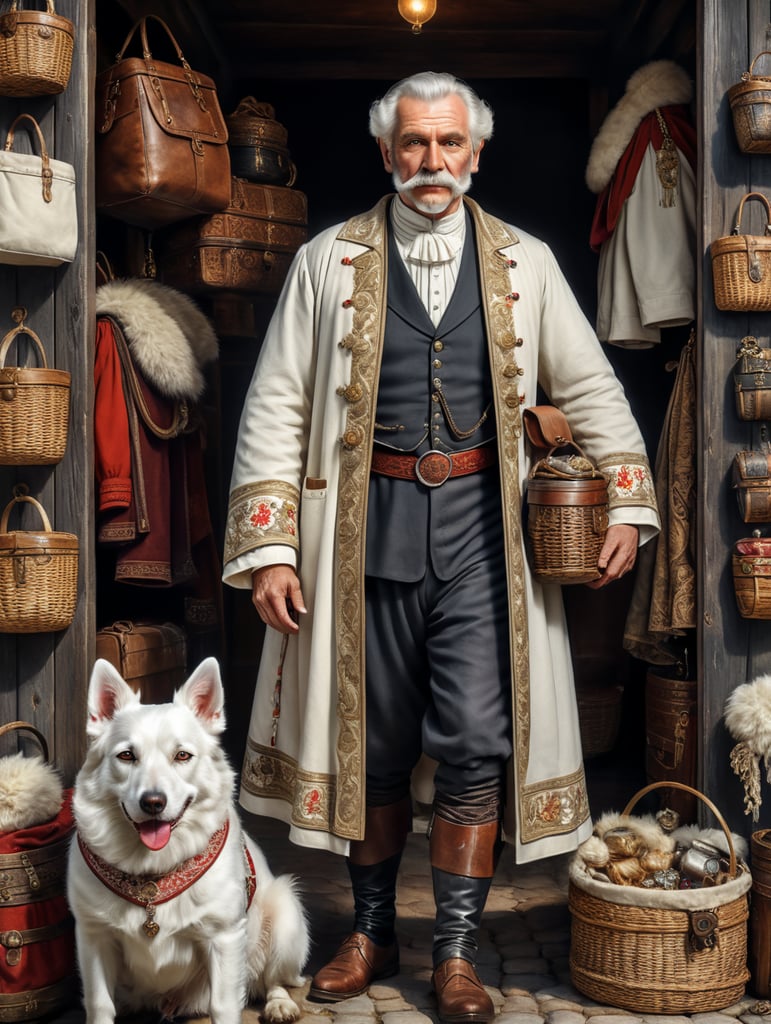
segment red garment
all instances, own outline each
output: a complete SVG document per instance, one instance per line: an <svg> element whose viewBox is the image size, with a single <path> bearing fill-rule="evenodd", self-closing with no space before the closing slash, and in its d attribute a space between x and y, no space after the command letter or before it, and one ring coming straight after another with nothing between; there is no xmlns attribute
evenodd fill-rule
<svg viewBox="0 0 771 1024"><path fill-rule="evenodd" d="M112 325L108 319L97 318L94 378L95 391L94 410L95 473L98 491L97 508L99 513L111 508L127 508L132 501L131 466L128 417L123 389L121 365L114 342Z"/></svg>
<svg viewBox="0 0 771 1024"><path fill-rule="evenodd" d="M659 151L663 143L663 137L655 111L651 111L641 122L621 157L609 183L598 196L590 234L590 246L596 253L611 235L616 225L624 203L632 191L645 153L649 144ZM689 108L681 103L659 108L673 141L695 171L696 165L696 131L691 121Z"/></svg>

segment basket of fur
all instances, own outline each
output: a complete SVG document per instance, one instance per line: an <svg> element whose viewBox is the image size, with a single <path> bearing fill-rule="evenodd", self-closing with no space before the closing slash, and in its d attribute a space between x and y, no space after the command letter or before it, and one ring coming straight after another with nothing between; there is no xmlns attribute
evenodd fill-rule
<svg viewBox="0 0 771 1024"><path fill-rule="evenodd" d="M0 726L0 737L20 730L34 735L43 754L14 753L0 758L0 1022L34 1021L74 1003L77 995L74 924L65 895L67 854L74 829L70 790L64 790L60 776L48 760L48 748L44 736L30 723L16 721Z"/></svg>
<svg viewBox="0 0 771 1024"><path fill-rule="evenodd" d="M730 832L718 809L707 797L685 785L671 781L647 785L634 796L622 813L607 813L595 822L593 835L579 847L569 870L569 905L571 916L570 974L574 987L599 1003L650 1014L674 1014L717 1011L742 998L749 975L747 964L748 893L753 882L746 862L746 841ZM713 812L721 828L678 827L678 815L664 809L655 815L633 816L630 810L649 792L665 785L691 792Z"/></svg>

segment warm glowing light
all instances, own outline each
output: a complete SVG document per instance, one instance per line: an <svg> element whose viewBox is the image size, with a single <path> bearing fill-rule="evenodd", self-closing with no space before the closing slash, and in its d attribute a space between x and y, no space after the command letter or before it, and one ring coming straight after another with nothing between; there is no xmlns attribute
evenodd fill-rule
<svg viewBox="0 0 771 1024"><path fill-rule="evenodd" d="M400 14L412 27L413 33L419 33L423 25L436 13L437 0L398 0L398 10Z"/></svg>

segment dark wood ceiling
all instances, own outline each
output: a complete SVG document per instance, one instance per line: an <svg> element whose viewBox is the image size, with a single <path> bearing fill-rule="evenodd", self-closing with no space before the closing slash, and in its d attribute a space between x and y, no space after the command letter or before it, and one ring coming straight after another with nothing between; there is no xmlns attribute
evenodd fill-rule
<svg viewBox="0 0 771 1024"><path fill-rule="evenodd" d="M438 0L436 14L417 36L397 12L396 0L140 0L116 0L130 21L146 13L158 14L173 24L189 61L211 66L234 82L251 79L394 79L424 68L447 70L466 78L580 78L603 82L659 55L686 61L694 48L696 0Z"/></svg>

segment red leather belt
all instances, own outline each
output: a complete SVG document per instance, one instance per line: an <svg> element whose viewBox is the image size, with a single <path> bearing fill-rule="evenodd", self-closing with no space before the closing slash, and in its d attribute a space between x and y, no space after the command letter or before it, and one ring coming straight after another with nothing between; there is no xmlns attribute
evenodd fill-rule
<svg viewBox="0 0 771 1024"><path fill-rule="evenodd" d="M378 474L405 480L416 480L428 487L436 487L442 485L447 479L472 474L485 469L495 464L497 460L497 451L494 444L458 452L448 453L432 449L420 456L395 454L377 449L373 451L371 470Z"/></svg>

